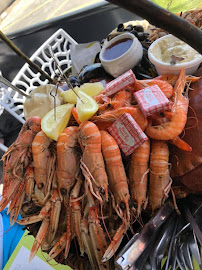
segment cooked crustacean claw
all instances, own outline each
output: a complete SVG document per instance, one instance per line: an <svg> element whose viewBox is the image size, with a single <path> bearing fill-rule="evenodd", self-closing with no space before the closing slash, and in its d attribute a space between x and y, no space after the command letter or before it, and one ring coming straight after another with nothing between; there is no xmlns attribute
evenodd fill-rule
<svg viewBox="0 0 202 270"><path fill-rule="evenodd" d="M95 251L93 246L91 242L90 234L89 233L88 220L85 218L83 218L81 224L81 231L82 241L89 260L91 265L92 269L96 269L97 268L97 264L96 260Z"/></svg>
<svg viewBox="0 0 202 270"><path fill-rule="evenodd" d="M122 223L121 225L114 236L110 244L106 250L102 258L102 262L105 262L109 260L115 253L119 247L122 240L129 227L129 223L126 224Z"/></svg>
<svg viewBox="0 0 202 270"><path fill-rule="evenodd" d="M67 233L64 233L63 235L54 246L49 253L47 259L47 261L49 261L53 259L64 250L66 245L67 239Z"/></svg>
<svg viewBox="0 0 202 270"><path fill-rule="evenodd" d="M107 247L107 242L105 236L105 235L99 221L98 214L98 209L94 201L92 194L88 191L87 195L89 207L88 222L89 230L91 241L91 243L93 246L96 259L99 269L109 269L109 263L107 262L102 262L102 258Z"/></svg>
<svg viewBox="0 0 202 270"><path fill-rule="evenodd" d="M45 237L48 230L48 229L50 222L50 218L48 217L46 217L43 221L38 232L33 245L31 251L29 259L29 262L33 261L32 260L35 256L43 241Z"/></svg>
<svg viewBox="0 0 202 270"><path fill-rule="evenodd" d="M46 203L44 207L43 207L38 215L36 215L21 219L21 220L17 221L18 224L25 225L32 224L37 222L42 221L42 223L39 230L34 243L32 249L30 257L30 261L34 257L37 251L41 245L43 240L47 234L48 242L50 243L52 242L54 238L57 231L60 213L61 207L61 201L57 189L54 189L51 197Z"/></svg>
<svg viewBox="0 0 202 270"><path fill-rule="evenodd" d="M67 230L62 236L59 240L54 246L49 253L49 255L48 260L53 259L61 252L65 249L64 255L66 259L68 257L70 245L73 238L76 237L78 241L81 253L83 256L84 250L81 234L81 207L80 200L78 197L82 183L82 181L78 178L77 182L76 183L71 192L69 203L69 204L66 205L66 211L67 217L66 215L67 223Z"/></svg>
<svg viewBox="0 0 202 270"><path fill-rule="evenodd" d="M22 191L21 191L17 200L14 206L11 210L10 215L10 225L12 226L15 222L17 219L19 214L24 201L25 195L25 191L23 188Z"/></svg>
<svg viewBox="0 0 202 270"><path fill-rule="evenodd" d="M47 217L52 205L51 206L51 201L49 200L41 210L39 214L37 215L35 215L28 217L22 219L17 221L18 224L23 225L27 225L35 223L41 221L46 217Z"/></svg>
<svg viewBox="0 0 202 270"><path fill-rule="evenodd" d="M25 183L26 181L25 189L25 193L28 199L28 201L31 201L32 196L34 189L34 179L35 177L34 172L34 168L32 166L28 166L26 172L26 176L25 176L26 178Z"/></svg>
<svg viewBox="0 0 202 270"><path fill-rule="evenodd" d="M57 190L58 189L54 189L52 194L51 201L51 206L50 219L50 223L48 235L48 242L51 244L54 239L55 235L57 231L58 225L61 209L61 199Z"/></svg>

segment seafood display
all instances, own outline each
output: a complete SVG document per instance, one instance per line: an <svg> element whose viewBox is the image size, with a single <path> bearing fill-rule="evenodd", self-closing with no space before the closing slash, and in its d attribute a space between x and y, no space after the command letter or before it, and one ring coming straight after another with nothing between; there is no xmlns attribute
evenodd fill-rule
<svg viewBox="0 0 202 270"><path fill-rule="evenodd" d="M180 17L196 26L201 29L202 27L201 17L202 15L202 9L194 9L196 10L192 10L184 12L180 14L178 14ZM154 27L151 27L150 29L151 31L149 39L153 41L165 35L167 35L167 33L162 29Z"/></svg>
<svg viewBox="0 0 202 270"><path fill-rule="evenodd" d="M175 228L174 222L180 215L179 201L190 194L201 194L202 188L199 176L202 159L201 154L201 128L199 124L201 115L200 92L202 81L200 77L185 75L185 69L182 68L179 75L165 74L159 76L144 52L143 58L140 64L115 79L106 72L100 63L84 67L78 75L69 77L70 82L75 88L69 90L62 86L59 94L61 103L43 118L33 115L26 120L17 139L3 156L3 193L0 202L0 212L9 204L10 222L24 225L35 238L30 255L30 262L40 248L48 254L47 262L54 258L58 263L69 265L73 269L115 269L115 258L119 258L116 262L122 263L120 259L135 242L143 243L141 251L137 243L135 255L129 259L133 261L141 255L142 251L147 249L143 235L154 230L157 238L157 230L165 221L170 224L170 232L163 228L158 238L169 236L167 243L172 240L171 230ZM149 36L141 25L120 24L116 34L125 31L133 32L144 45L145 52ZM56 123L60 118L68 123L61 133ZM161 251L155 246L153 258L164 253L167 247L160 247ZM46 132L53 121L56 132L54 136ZM66 107L63 103L69 103L68 120L63 111ZM151 265L160 264L162 258L157 261L151 259ZM97 84L96 95L93 94L93 83ZM134 242L124 247L131 237ZM16 220L20 213L23 219ZM87 83L91 89L86 92ZM108 39L113 39L113 32ZM185 212L191 220L189 212ZM199 140L193 139L194 135Z"/></svg>

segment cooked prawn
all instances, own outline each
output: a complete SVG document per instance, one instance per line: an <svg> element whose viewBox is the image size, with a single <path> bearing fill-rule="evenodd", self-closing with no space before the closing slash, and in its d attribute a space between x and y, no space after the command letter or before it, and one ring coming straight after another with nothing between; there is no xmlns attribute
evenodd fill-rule
<svg viewBox="0 0 202 270"><path fill-rule="evenodd" d="M105 103L100 105L99 106L98 112L101 113L114 109L117 109L121 107L129 106L131 105L132 97L132 91L129 90L131 89L126 89L119 91L111 100L110 98L107 102L103 102Z"/></svg>
<svg viewBox="0 0 202 270"><path fill-rule="evenodd" d="M147 118L145 118L140 109L136 106L132 106L128 107L124 107L113 110L109 112L104 113L100 115L96 115L91 118L92 121L95 122L98 127L103 125L105 127L102 129L105 129L109 127L112 123L116 121L116 119L120 117L121 115L125 113L129 113L134 119L143 131L144 131L148 124L148 122ZM104 123L108 123L109 124L104 124Z"/></svg>
<svg viewBox="0 0 202 270"><path fill-rule="evenodd" d="M165 111L165 112L153 114L150 118L152 119L152 123L155 125L158 125L169 122L169 118L170 120L172 116L172 113L170 112ZM188 152L192 151L192 147L178 136L171 140L169 140L169 144L170 143L176 146L180 149L184 151L188 151Z"/></svg>
<svg viewBox="0 0 202 270"><path fill-rule="evenodd" d="M60 193L62 197L66 196L70 190L70 188L74 185L76 177L77 172L78 174L79 166L78 168L79 161L79 157L75 148L76 145L78 140L78 127L74 126L70 126L65 129L60 135L57 142L57 170L58 186Z"/></svg>
<svg viewBox="0 0 202 270"><path fill-rule="evenodd" d="M100 131L101 135L102 147L102 151L104 158L107 173L109 181L109 187L114 197L115 201L115 209L117 213L122 219L126 218L128 222L130 218L129 205L129 198L130 198L127 180L127 178L122 160L120 151L118 145L114 139L108 132L104 131Z"/></svg>
<svg viewBox="0 0 202 270"><path fill-rule="evenodd" d="M122 224L118 230L115 234L109 246L105 252L102 261L105 262L109 260L114 254L118 248L129 226L130 217L129 204L129 200L130 198L128 184L124 166L122 162L121 154L118 145L114 139L109 133L105 131L101 131L102 147L102 151L104 158L107 172L109 180L109 187L112 194L113 202L113 206L115 210L118 215L122 220Z"/></svg>
<svg viewBox="0 0 202 270"><path fill-rule="evenodd" d="M169 151L168 147L167 142L163 141L159 141L153 140L151 144L150 168L149 192L149 205L151 206L152 212L153 212L159 208L160 208L164 201L168 196L169 191L172 183L169 173L168 163L169 159Z"/></svg>
<svg viewBox="0 0 202 270"><path fill-rule="evenodd" d="M160 125L152 126L151 120L145 131L146 134L151 138L158 140L171 140L177 137L183 130L185 126L187 119L188 104L189 102L188 98L183 95L186 80L185 77L185 71L183 68L180 73L180 75L176 83L174 90L174 102L171 111L172 115L170 121L162 124Z"/></svg>
<svg viewBox="0 0 202 270"><path fill-rule="evenodd" d="M2 198L0 202L0 212L4 209L10 201L15 200L16 202L16 197L18 193L18 190L22 182L25 184L25 172L27 168L31 162L32 157L31 156L31 145L33 140L35 136L41 129L41 118L37 117L30 117L24 124L15 142L9 147L7 152L3 155L2 159L4 162L3 181L4 183L3 194Z"/></svg>
<svg viewBox="0 0 202 270"><path fill-rule="evenodd" d="M172 85L167 82L168 81L161 80L154 78L155 79L140 80L136 80L135 87L135 91L138 91L144 88L155 85L159 85L158 86L165 95L168 98L172 97L173 93L173 89Z"/></svg>
<svg viewBox="0 0 202 270"><path fill-rule="evenodd" d="M32 143L32 147L33 161L34 171L36 184L38 188L43 190L44 194L45 194L45 189L51 180L49 179L48 178L50 171L48 171L48 168L51 157L51 153L49 147L52 140L48 138L44 132L40 131L41 132L38 132L34 139Z"/></svg>
<svg viewBox="0 0 202 270"><path fill-rule="evenodd" d="M147 185L149 168L150 147L150 141L148 140L141 145L136 149L134 151L132 155L129 170L129 183L131 198L133 200L137 203L137 216L139 216L141 212L141 210L146 200L147 189Z"/></svg>
<svg viewBox="0 0 202 270"><path fill-rule="evenodd" d="M178 78L178 75L168 74L164 74L162 75L161 75L155 78L155 79L162 80L167 82L173 86L174 86ZM192 76L188 75L190 76L186 76L186 81L192 83L193 83L199 80L200 78L201 77Z"/></svg>
<svg viewBox="0 0 202 270"><path fill-rule="evenodd" d="M105 193L105 200L108 201L108 180L107 175L105 169L103 157L101 151L101 137L100 132L96 125L89 121L84 121L79 127L78 137L83 153L81 160L81 165L82 171L84 175L90 186L92 186L91 191L100 201L102 201L102 197Z"/></svg>

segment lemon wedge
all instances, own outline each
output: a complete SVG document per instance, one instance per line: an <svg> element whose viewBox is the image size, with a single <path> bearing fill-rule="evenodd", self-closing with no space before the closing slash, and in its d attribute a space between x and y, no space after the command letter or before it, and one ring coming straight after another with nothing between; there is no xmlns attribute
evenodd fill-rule
<svg viewBox="0 0 202 270"><path fill-rule="evenodd" d="M102 83L100 82L96 82L94 83L85 83L80 86L80 91L82 91L88 95L92 97L97 95L101 93L102 92L104 88Z"/></svg>
<svg viewBox="0 0 202 270"><path fill-rule="evenodd" d="M98 105L95 100L91 97L89 96L85 93L81 91L78 92L77 102L76 109L78 116L79 120L82 122L88 120L96 113L98 109Z"/></svg>
<svg viewBox="0 0 202 270"><path fill-rule="evenodd" d="M42 119L41 123L41 127L42 129L48 137L56 141L57 141L58 138L67 125L69 121L71 115L71 111L74 106L74 104L66 104L56 107L56 119L55 117L55 113L54 109L53 109L46 114Z"/></svg>
<svg viewBox="0 0 202 270"><path fill-rule="evenodd" d="M97 82L93 83L85 83L79 87L75 87L72 91L72 89L70 89L61 93L61 97L67 102L75 104L77 103L77 99L78 91L81 91L92 97L97 95L101 93L102 92L104 88L102 83L100 82Z"/></svg>

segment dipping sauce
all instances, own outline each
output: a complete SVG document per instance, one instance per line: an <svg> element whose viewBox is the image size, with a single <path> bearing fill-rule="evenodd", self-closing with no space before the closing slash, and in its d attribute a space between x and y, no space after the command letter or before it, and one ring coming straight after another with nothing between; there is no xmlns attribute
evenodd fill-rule
<svg viewBox="0 0 202 270"><path fill-rule="evenodd" d="M126 38L119 40L114 43L107 48L104 53L103 58L106 60L112 60L117 58L124 54L131 46L133 42L133 40L129 38Z"/></svg>
<svg viewBox="0 0 202 270"><path fill-rule="evenodd" d="M156 45L151 51L156 58L157 59L165 63L169 63L172 64L172 59L173 55L177 59L176 63L178 64L188 62L195 59L199 58L200 60L201 56L196 50L195 50L187 44L184 42L171 35L170 35L159 41Z"/></svg>

